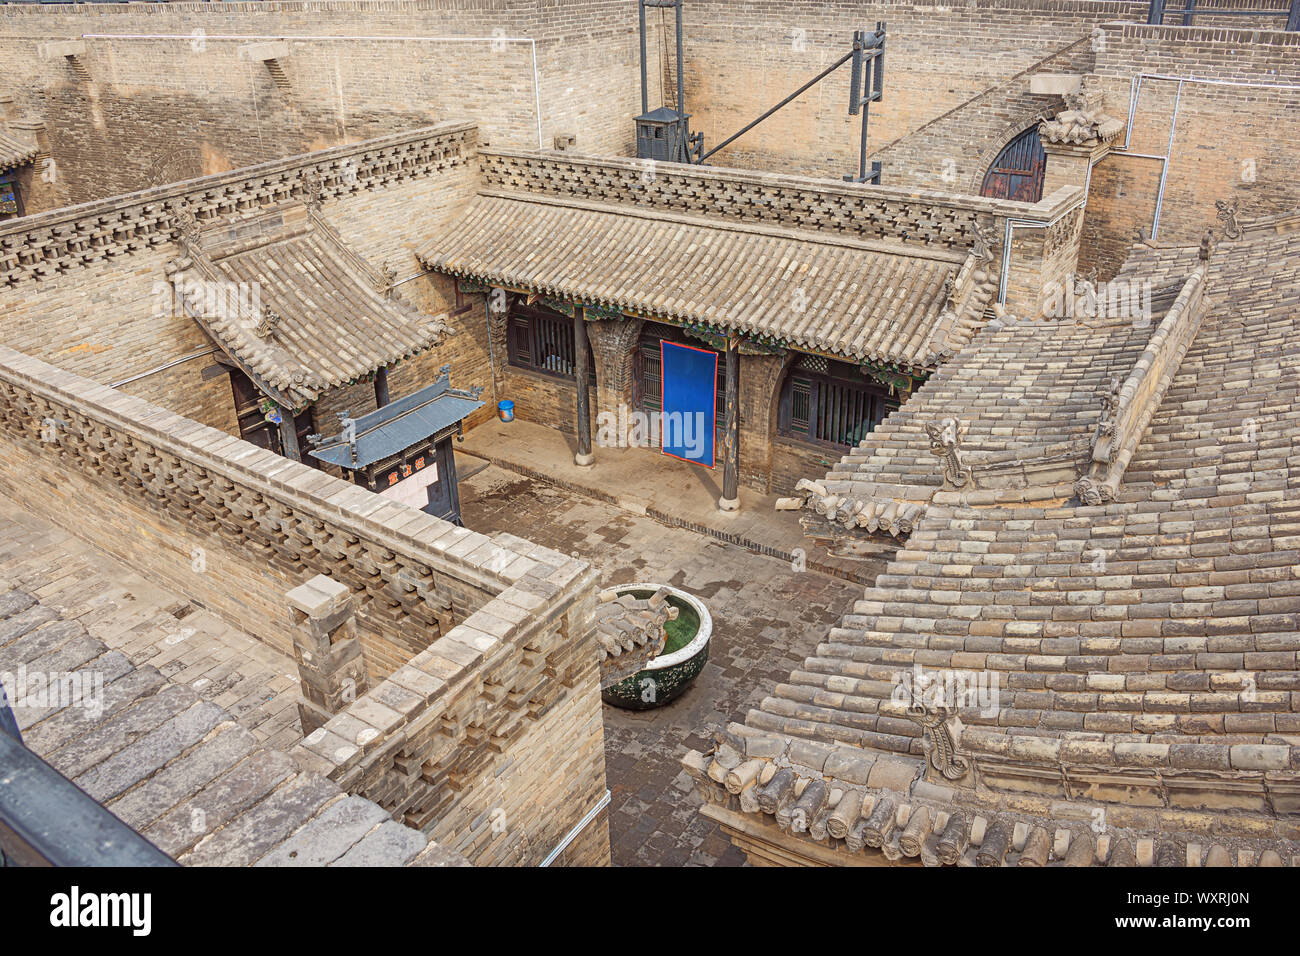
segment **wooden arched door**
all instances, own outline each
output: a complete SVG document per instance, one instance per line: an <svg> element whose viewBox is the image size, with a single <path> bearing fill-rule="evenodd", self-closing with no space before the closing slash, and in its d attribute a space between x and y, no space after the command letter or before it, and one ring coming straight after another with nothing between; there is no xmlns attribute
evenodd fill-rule
<svg viewBox="0 0 1300 956"><path fill-rule="evenodd" d="M1046 159L1046 154L1036 124L1016 137L999 153L986 174L981 189L981 196L1027 202L1038 202L1042 197Z"/></svg>

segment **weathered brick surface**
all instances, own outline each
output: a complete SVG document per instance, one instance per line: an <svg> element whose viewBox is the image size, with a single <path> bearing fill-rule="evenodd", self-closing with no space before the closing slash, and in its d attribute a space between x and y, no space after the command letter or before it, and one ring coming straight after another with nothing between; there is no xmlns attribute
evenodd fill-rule
<svg viewBox="0 0 1300 956"><path fill-rule="evenodd" d="M550 0L425 0L376 4L344 1L326 3L286 2L235 4L178 3L147 10L125 5L3 11L0 67L14 90L17 110L44 118L58 178L39 200L38 209L88 200L451 119L477 121L493 144L551 148L556 135L573 134L579 150L624 155L633 150L633 117L640 112L639 59L635 11L612 0L555 3ZM88 78L80 78L63 59L40 59L40 42L89 34L81 61ZM284 37L290 52L277 62L286 81L282 87L264 64L240 56L241 46ZM656 29L650 47L656 61L660 51Z"/></svg>
<svg viewBox="0 0 1300 956"><path fill-rule="evenodd" d="M1215 201L1237 202L1242 220L1290 209L1300 202L1300 188L1294 175L1294 145L1300 130L1300 34L1243 29L1161 29L1129 24L1104 26L1104 47L1097 54L1096 72L1101 75L1111 114L1126 117L1135 75L1144 74L1134 112L1129 152L1159 157L1171 152L1157 236L1161 242L1188 243L1197 241L1208 227L1225 234ZM1113 153L1094 167L1084 239L1083 268L1098 268L1103 278L1113 275L1123 261L1139 227L1150 238L1160 186L1161 160ZM1188 79L1159 79L1149 74Z"/></svg>

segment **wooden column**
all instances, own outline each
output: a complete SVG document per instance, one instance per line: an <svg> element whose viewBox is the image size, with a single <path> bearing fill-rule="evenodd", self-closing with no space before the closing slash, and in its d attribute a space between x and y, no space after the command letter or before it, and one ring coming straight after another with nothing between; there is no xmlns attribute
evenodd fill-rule
<svg viewBox="0 0 1300 956"><path fill-rule="evenodd" d="M738 512L740 507L738 486L739 420L739 337L733 336L728 339L726 355L725 408L726 417L724 445L723 493L718 503L720 511L731 513Z"/></svg>
<svg viewBox="0 0 1300 956"><path fill-rule="evenodd" d="M302 462L302 457L298 442L297 435L295 417L290 409L280 408L281 420L279 427L283 455L292 460Z"/></svg>
<svg viewBox="0 0 1300 956"><path fill-rule="evenodd" d="M388 382L388 368L384 365L375 371L374 380L374 388L376 400L376 407L381 408L389 404L390 400Z"/></svg>
<svg viewBox="0 0 1300 956"><path fill-rule="evenodd" d="M580 467L591 467L595 460L592 453L589 396L591 370L588 358L589 350L584 308L580 305L574 305L574 342L576 369L576 426L578 449L575 455L575 464Z"/></svg>

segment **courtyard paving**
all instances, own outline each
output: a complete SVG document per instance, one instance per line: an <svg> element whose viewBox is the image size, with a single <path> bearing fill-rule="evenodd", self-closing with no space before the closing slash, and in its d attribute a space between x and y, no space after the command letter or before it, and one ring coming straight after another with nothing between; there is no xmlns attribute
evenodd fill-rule
<svg viewBox="0 0 1300 956"><path fill-rule="evenodd" d="M706 748L710 744L703 735L710 726L738 720L802 662L862 591L861 585L812 571L795 572L791 564L687 529L670 527L633 512L476 459L458 456L463 517L466 526L485 533L509 532L587 560L598 569L602 586L642 581L674 584L704 599L715 622L710 659L699 679L682 697L662 709L640 713L604 706L607 772L612 799L610 822L613 860L616 865L743 865L743 858L713 823L696 813L699 801L678 761L688 748Z"/></svg>

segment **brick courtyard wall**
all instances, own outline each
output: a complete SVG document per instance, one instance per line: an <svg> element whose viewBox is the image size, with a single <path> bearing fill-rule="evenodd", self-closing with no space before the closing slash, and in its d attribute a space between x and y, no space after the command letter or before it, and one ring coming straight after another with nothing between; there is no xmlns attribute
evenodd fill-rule
<svg viewBox="0 0 1300 956"><path fill-rule="evenodd" d="M1294 174L1294 143L1300 136L1300 33L1192 28L1161 29L1134 25L1108 25L1095 69L1102 77L1110 113L1126 119L1135 76L1141 73L1187 78L1179 96L1177 79L1143 78L1127 152L1163 156L1169 150L1171 123L1174 135L1157 236L1159 242L1195 243L1208 227L1223 233L1215 201L1237 202L1243 221L1300 206L1300 182ZM1114 274L1131 245L1136 228L1150 236L1160 185L1161 161L1113 152L1094 167L1083 244L1083 267L1097 267L1104 279Z"/></svg>
<svg viewBox="0 0 1300 956"><path fill-rule="evenodd" d="M171 211L184 200L204 214L225 215L293 199L306 171L316 168L331 185L321 212L358 254L376 267L388 262L398 272L399 294L430 316L447 314L454 333L443 345L396 366L389 387L395 399L433 381L441 364L451 363L457 386L490 385L484 328L457 314L454 286L442 276L424 276L411 251L447 225L473 193L477 177L474 128L465 124L448 125L333 149L5 223L0 226L0 342L106 385L125 380L189 356L200 356L123 385L123 389L187 417L232 433L237 431L230 385L226 376L204 379L201 372L215 360L201 354L214 346L195 320L176 311L163 266L178 254ZM349 409L358 415L374 408L373 388L364 383L321 399L317 427L333 428L335 411Z"/></svg>
<svg viewBox="0 0 1300 956"><path fill-rule="evenodd" d="M523 577L309 737L295 752L299 762L378 803L398 818L456 849L478 865L539 865L605 797L603 739L598 667L590 637L596 578L588 565L538 549L539 559L564 561L548 574ZM609 859L607 819L603 811L564 852L561 864L604 865Z"/></svg>
<svg viewBox="0 0 1300 956"><path fill-rule="evenodd" d="M693 114L692 129L705 132L707 148L736 132L850 50L854 29L873 29L879 20L887 23L884 99L871 106L869 151L874 153L1089 34L1099 25L1114 21L1146 22L1148 3L1105 0L982 0L954 5L943 0L859 3L842 0L696 0L686 7L687 63L687 110ZM857 172L860 118L848 116L849 73L847 65L715 157L720 164L837 177ZM1198 4L1197 23L1215 27L1277 28L1282 21L1275 17L1212 18L1211 8L1254 6L1215 0ZM904 185L914 181L908 173L901 181L887 166L883 183ZM1262 0L1256 5L1273 11L1285 8L1284 0Z"/></svg>
<svg viewBox="0 0 1300 956"><path fill-rule="evenodd" d="M70 530L199 602L280 651L292 653L290 622L282 602L284 592L319 572L352 586L360 601L359 617L369 673L382 677L500 592L512 579L487 558L505 567L517 557L487 541L357 487L141 401L7 349L3 375L9 443L3 480L6 491L34 510L68 524ZM424 539L443 541L430 551ZM194 548L206 555L196 566ZM478 548L479 560L463 558Z"/></svg>
<svg viewBox="0 0 1300 956"><path fill-rule="evenodd" d="M12 5L0 7L0 68L21 112L44 118L59 173L57 194L40 196L34 210L94 199L449 120L474 120L492 144L551 148L557 135L573 135L581 151L627 155L634 151L634 117L640 112L639 61L635 6L615 0L399 0L382 3L329 0L322 2L111 4L74 6ZM241 57L240 47L283 39L289 53L278 60L283 86L263 62ZM76 60L87 76L80 77L65 57L41 58L41 43L83 38L87 50ZM658 30L651 36L651 56L658 62Z"/></svg>
<svg viewBox="0 0 1300 956"><path fill-rule="evenodd" d="M855 3L840 0L699 0L687 6L687 104L694 129L705 132L707 147L731 135L849 51L854 29L873 30L879 20L887 23L884 98L870 107L869 151L874 153L1085 36L1100 22L1147 18L1145 2L1073 2L1069 0L987 0L958 4L919 1ZM717 156L717 163L833 177L857 173L860 118L848 116L849 70L847 65ZM901 186L915 182L917 164L902 179L889 167L882 182Z"/></svg>
<svg viewBox="0 0 1300 956"><path fill-rule="evenodd" d="M396 816L454 840L475 863L538 863L598 804L605 791L597 654L592 628L594 573L588 565L519 539L495 541L386 499L10 349L0 348L0 425L7 453L0 458L0 488L16 501L56 522L282 651L292 653L293 627L285 592L321 572L352 588L372 689L310 737L300 751L303 761L317 764L350 791L372 796ZM598 825L570 854L578 862L604 863Z"/></svg>
<svg viewBox="0 0 1300 956"><path fill-rule="evenodd" d="M570 436L576 436L576 385L573 380L561 379L509 365L503 354L498 354L500 398L515 401L515 414L519 419L545 425ZM594 436L597 411L595 407L596 395L593 390L590 412ZM596 385L593 371L593 389Z"/></svg>
<svg viewBox="0 0 1300 956"><path fill-rule="evenodd" d="M1081 74L1092 70L1095 54L1090 36L1075 40L1062 50L1040 60L991 89L982 92L912 132L879 149L873 156L889 169L883 181L891 185L956 191L979 195L984 177L1000 151L1014 138L1064 107L1060 96L1030 93L1030 77L1039 73Z"/></svg>

